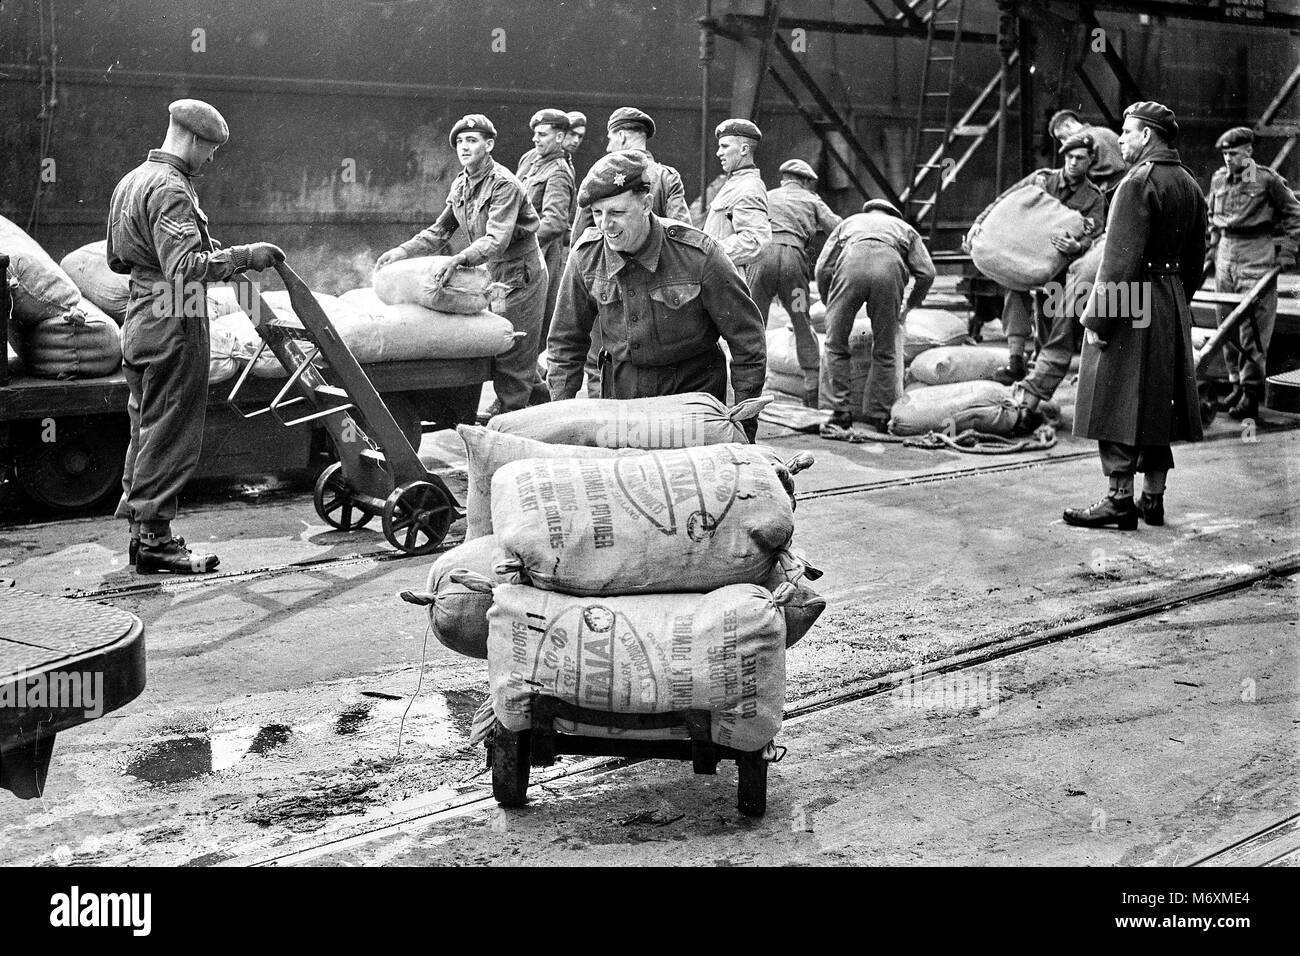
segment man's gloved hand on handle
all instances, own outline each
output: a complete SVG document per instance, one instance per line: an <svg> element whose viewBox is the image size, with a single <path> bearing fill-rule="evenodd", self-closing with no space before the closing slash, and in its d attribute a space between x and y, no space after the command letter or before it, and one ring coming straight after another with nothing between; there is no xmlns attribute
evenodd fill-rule
<svg viewBox="0 0 1300 956"><path fill-rule="evenodd" d="M276 245L263 242L259 242L232 248L232 258L236 272L243 272L248 270L261 271L270 268L275 264L285 260L285 253Z"/></svg>

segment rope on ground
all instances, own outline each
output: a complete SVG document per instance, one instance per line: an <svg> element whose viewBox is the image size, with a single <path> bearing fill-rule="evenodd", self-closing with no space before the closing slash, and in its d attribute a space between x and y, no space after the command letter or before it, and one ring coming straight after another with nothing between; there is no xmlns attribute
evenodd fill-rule
<svg viewBox="0 0 1300 956"><path fill-rule="evenodd" d="M1051 449L1057 443L1056 430L1050 425L1041 425L1031 436L1018 439L967 429L955 435L932 431L923 436L905 436L859 431L826 424L821 427L820 438L853 443L880 442L931 450L945 448L969 454L998 455Z"/></svg>

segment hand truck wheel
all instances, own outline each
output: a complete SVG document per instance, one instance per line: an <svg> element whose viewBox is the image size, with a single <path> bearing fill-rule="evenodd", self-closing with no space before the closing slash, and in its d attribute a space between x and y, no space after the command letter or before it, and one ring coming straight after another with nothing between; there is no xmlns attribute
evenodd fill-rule
<svg viewBox="0 0 1300 956"><path fill-rule="evenodd" d="M411 555L422 555L434 551L444 538L457 513L454 501L439 486L423 481L413 481L400 486L391 493L385 503L382 519L383 533L391 545Z"/></svg>
<svg viewBox="0 0 1300 956"><path fill-rule="evenodd" d="M1214 384L1208 381L1197 382L1199 408L1201 421L1203 428L1208 428L1213 422L1217 414L1218 406L1216 392Z"/></svg>
<svg viewBox="0 0 1300 956"><path fill-rule="evenodd" d="M357 507L353 499L352 490L343 472L342 462L335 462L322 471L315 483L313 501L316 511L323 520L334 528L345 531L362 528L374 515Z"/></svg>
<svg viewBox="0 0 1300 956"><path fill-rule="evenodd" d="M498 720L494 725L491 737L489 758L491 763L493 796L502 807L522 807L526 801L530 767L529 762L529 731L517 732L509 731Z"/></svg>
<svg viewBox="0 0 1300 956"><path fill-rule="evenodd" d="M763 749L747 754L737 759L738 775L738 808L742 814L755 817L764 815L766 810L768 764L763 755Z"/></svg>

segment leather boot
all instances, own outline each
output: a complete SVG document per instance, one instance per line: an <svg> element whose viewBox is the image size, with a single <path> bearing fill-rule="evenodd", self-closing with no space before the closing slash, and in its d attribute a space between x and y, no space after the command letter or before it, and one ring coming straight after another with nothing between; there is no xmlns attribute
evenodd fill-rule
<svg viewBox="0 0 1300 956"><path fill-rule="evenodd" d="M1004 385L1011 385L1024 379L1027 373L1026 358L1021 354L1011 354L1007 365L1000 368L994 373L995 380Z"/></svg>
<svg viewBox="0 0 1300 956"><path fill-rule="evenodd" d="M1131 496L1126 497L1106 497L1085 509L1064 509L1063 518L1067 524L1082 527L1099 528L1114 524L1119 530L1136 530L1139 512Z"/></svg>
<svg viewBox="0 0 1300 956"><path fill-rule="evenodd" d="M1260 390L1255 386L1245 386L1242 397L1228 411L1229 416L1235 420L1240 421L1251 419L1258 421L1259 413Z"/></svg>
<svg viewBox="0 0 1300 956"><path fill-rule="evenodd" d="M137 557L140 546L140 539L137 537L131 537L129 541L128 556L130 565L134 566L137 561ZM172 540L176 541L182 548L185 543L185 538L176 535Z"/></svg>
<svg viewBox="0 0 1300 956"><path fill-rule="evenodd" d="M163 544L155 546L140 545L136 559L136 572L142 574L170 573L183 574L207 573L214 570L219 564L219 558L215 555L190 552L178 538L172 538Z"/></svg>
<svg viewBox="0 0 1300 956"><path fill-rule="evenodd" d="M804 407L815 409L819 408L820 402L820 392L819 388L809 388L804 390L803 401Z"/></svg>
<svg viewBox="0 0 1300 956"><path fill-rule="evenodd" d="M1164 515L1163 494L1155 494L1143 492L1137 504L1138 509L1146 523L1150 526L1161 526L1165 524Z"/></svg>
<svg viewBox="0 0 1300 956"><path fill-rule="evenodd" d="M851 430L853 426L853 421L852 414L846 410L837 410L832 413L825 425L847 430Z"/></svg>
<svg viewBox="0 0 1300 956"><path fill-rule="evenodd" d="M1232 389L1228 395L1217 402L1218 409L1221 411L1228 411L1234 407L1244 397L1244 390L1241 384L1237 383L1233 383Z"/></svg>

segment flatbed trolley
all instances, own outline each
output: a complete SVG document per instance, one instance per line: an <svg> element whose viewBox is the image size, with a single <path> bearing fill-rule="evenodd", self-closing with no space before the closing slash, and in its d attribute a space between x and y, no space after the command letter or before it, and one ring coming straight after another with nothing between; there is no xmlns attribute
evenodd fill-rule
<svg viewBox="0 0 1300 956"><path fill-rule="evenodd" d="M654 714L622 714L584 708L547 695L535 694L531 697L531 728L518 732L508 730L496 720L488 742L488 764L492 770L493 796L502 807L520 807L525 803L531 766L550 766L560 754L691 760L695 774L714 775L720 760L735 760L738 768L738 810L748 816L761 816L766 812L767 764L779 760L785 749L771 745L757 751L741 751L714 743L711 737L711 713L700 709ZM685 728L691 739L635 739L629 736L607 738L558 732L553 725L557 719L627 731L630 736L638 731Z"/></svg>
<svg viewBox="0 0 1300 956"><path fill-rule="evenodd" d="M306 284L284 261L275 266L287 290L291 306L301 325L281 320L245 275L234 279L239 302L263 340L256 357L245 366L227 400L246 419L269 413L286 427L318 420L330 435L340 460L326 468L315 483L313 499L317 514L332 527L342 530L358 529L379 515L384 536L393 547L412 555L430 554L442 542L451 524L463 515L454 497L441 478L427 470L371 382ZM290 376L268 407L245 413L235 402L257 359L268 347ZM286 420L281 411L302 402L314 411ZM325 370L315 363L319 357L329 366Z"/></svg>

